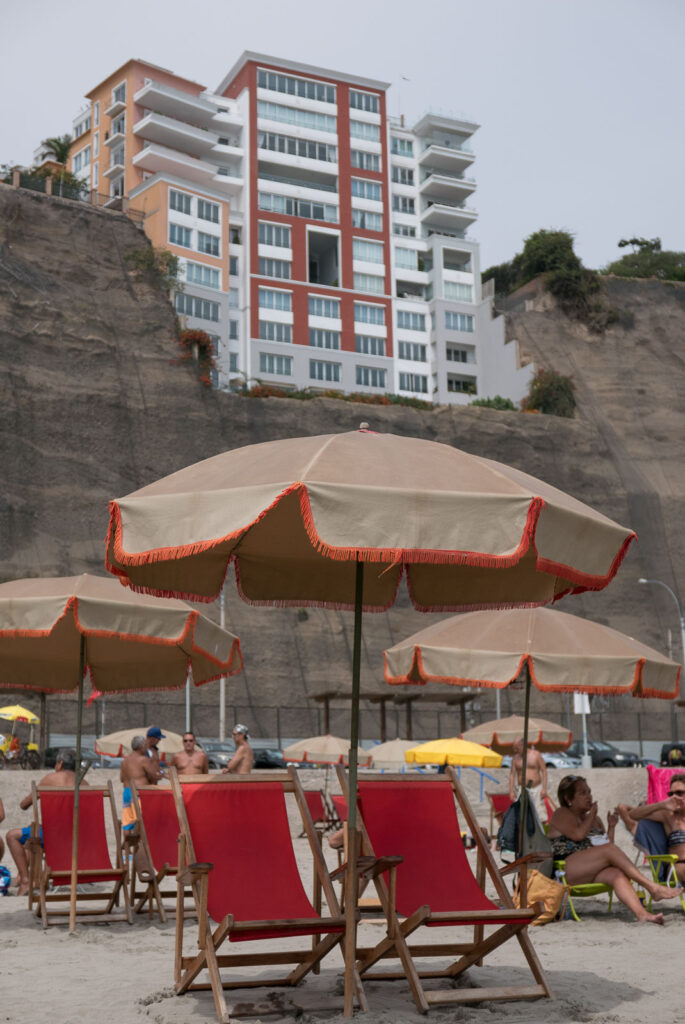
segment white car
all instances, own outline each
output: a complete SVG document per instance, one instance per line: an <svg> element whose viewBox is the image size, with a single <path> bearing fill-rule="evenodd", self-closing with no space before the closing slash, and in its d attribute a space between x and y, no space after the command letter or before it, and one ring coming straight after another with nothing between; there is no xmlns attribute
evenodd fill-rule
<svg viewBox="0 0 685 1024"><path fill-rule="evenodd" d="M563 752L545 752L543 756L547 767L562 770L571 770L569 769L580 767L582 762L580 758L571 756ZM511 767L512 756L506 755L502 759L501 767L506 768Z"/></svg>

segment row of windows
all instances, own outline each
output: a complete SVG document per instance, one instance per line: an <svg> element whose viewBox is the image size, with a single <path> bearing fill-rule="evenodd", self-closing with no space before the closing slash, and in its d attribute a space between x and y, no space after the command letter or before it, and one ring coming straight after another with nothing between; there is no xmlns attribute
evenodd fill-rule
<svg viewBox="0 0 685 1024"><path fill-rule="evenodd" d="M197 218L219 224L220 220L220 208L218 204L170 188L169 193L169 208L177 212L188 215L193 215L194 202L197 201Z"/></svg>
<svg viewBox="0 0 685 1024"><path fill-rule="evenodd" d="M214 322L219 322L219 303L203 299L183 293L177 293L174 300L175 304L175 308L178 313Z"/></svg>
<svg viewBox="0 0 685 1024"><path fill-rule="evenodd" d="M425 314L402 310L397 310L397 327L416 331L425 331Z"/></svg>
<svg viewBox="0 0 685 1024"><path fill-rule="evenodd" d="M220 240L217 236L198 231L197 234L197 245L194 247L192 243L192 233L191 229L174 223L169 223L169 242L177 246L185 248L196 248L200 252L216 257L220 257Z"/></svg>
<svg viewBox="0 0 685 1024"><path fill-rule="evenodd" d="M277 309L283 311L292 311L292 296L290 292L260 287L258 291L258 301L260 308ZM310 315L336 319L340 319L340 300L317 295L310 295L308 306ZM354 302L354 318L355 322L385 325L385 307ZM379 351L369 354L384 354Z"/></svg>
<svg viewBox="0 0 685 1024"><path fill-rule="evenodd" d="M413 169L392 165L392 181L399 184L410 185L414 185L414 173Z"/></svg>
<svg viewBox="0 0 685 1024"><path fill-rule="evenodd" d="M259 324L259 336L261 340L266 340L287 343L292 343L292 325L288 324L260 319ZM340 350L341 344L341 332L316 328L309 328L309 346L330 350ZM385 357L386 351L386 339L365 335L355 334L355 350L358 354ZM237 321L230 321L231 326L235 325L237 338ZM400 358L419 358L411 356L402 356L400 347ZM425 356L421 361L426 361Z"/></svg>
<svg viewBox="0 0 685 1024"><path fill-rule="evenodd" d="M373 113L379 113L379 97L377 94L362 92L355 90L350 90L349 96L350 100L350 107L356 109L364 110Z"/></svg>
<svg viewBox="0 0 685 1024"><path fill-rule="evenodd" d="M412 237L416 237L416 227L395 223L393 223L392 228L393 234L397 236Z"/></svg>
<svg viewBox="0 0 685 1024"><path fill-rule="evenodd" d="M443 285L444 289L444 297L447 299L469 302L473 302L473 290L472 285L445 281Z"/></svg>
<svg viewBox="0 0 685 1024"><path fill-rule="evenodd" d="M352 208L352 219L353 227L379 232L382 231L382 214Z"/></svg>
<svg viewBox="0 0 685 1024"><path fill-rule="evenodd" d="M259 325L259 339L288 343L292 342L292 325L278 322L260 320Z"/></svg>
<svg viewBox="0 0 685 1024"><path fill-rule="evenodd" d="M446 311L445 316L445 326L447 329L473 333L474 329L474 316L469 314L457 313Z"/></svg>
<svg viewBox="0 0 685 1024"><path fill-rule="evenodd" d="M415 214L415 202L414 198L394 194L392 197L392 207L393 211L410 214Z"/></svg>
<svg viewBox="0 0 685 1024"><path fill-rule="evenodd" d="M352 178L351 185L351 193L353 197L368 199L381 202L382 198L381 183L366 179Z"/></svg>
<svg viewBox="0 0 685 1024"><path fill-rule="evenodd" d="M260 131L258 137L259 148L291 155L333 163L337 161L337 146L309 140Z"/></svg>
<svg viewBox="0 0 685 1024"><path fill-rule="evenodd" d="M409 157L413 156L413 144L412 140L392 136L391 139L391 154Z"/></svg>
<svg viewBox="0 0 685 1024"><path fill-rule="evenodd" d="M380 142L380 126L363 122L350 120L350 134L352 138L357 138L374 142Z"/></svg>
<svg viewBox="0 0 685 1024"><path fill-rule="evenodd" d="M291 273L291 262L272 258L259 257L258 264L258 271L260 275L274 278L285 279L290 279Z"/></svg>
<svg viewBox="0 0 685 1024"><path fill-rule="evenodd" d="M73 173L78 175L81 170L86 168L91 163L91 146L87 146L73 157Z"/></svg>
<svg viewBox="0 0 685 1024"><path fill-rule="evenodd" d="M383 294L385 289L384 286L384 277L375 275L354 272L353 277L353 286L354 290L373 294Z"/></svg>
<svg viewBox="0 0 685 1024"><path fill-rule="evenodd" d="M337 132L337 122L335 116L309 111L268 102L258 101L257 108L258 117L294 125L305 128L333 133Z"/></svg>
<svg viewBox="0 0 685 1024"><path fill-rule="evenodd" d="M320 360L310 359L309 364L309 379L329 383L341 383L341 364ZM292 376L292 357L275 355L270 353L260 353L260 372L274 374L281 376ZM386 369L373 367L356 366L356 385L363 386L381 388L386 388Z"/></svg>
<svg viewBox="0 0 685 1024"><path fill-rule="evenodd" d="M309 328L309 346L335 350L340 350L340 332L315 328Z"/></svg>
<svg viewBox="0 0 685 1024"><path fill-rule="evenodd" d="M427 361L427 347L425 344L403 341L398 341L398 355L400 359L407 360L425 362Z"/></svg>
<svg viewBox="0 0 685 1024"><path fill-rule="evenodd" d="M477 390L475 378L459 378L448 376L447 385L448 392L452 392L470 394L476 394Z"/></svg>
<svg viewBox="0 0 685 1024"><path fill-rule="evenodd" d="M270 212L302 217L308 219L334 222L338 222L338 207L334 205L295 199L272 193L258 192L258 209Z"/></svg>
<svg viewBox="0 0 685 1024"><path fill-rule="evenodd" d="M365 151L352 149L351 152L351 165L356 168L363 169L376 172L380 172L381 168L381 158L379 154L371 153Z"/></svg>
<svg viewBox="0 0 685 1024"><path fill-rule="evenodd" d="M208 288L219 289L221 286L219 270L208 266L187 261L186 264L186 278L188 282L198 284Z"/></svg>
<svg viewBox="0 0 685 1024"><path fill-rule="evenodd" d="M258 69L257 78L258 87L264 88L282 93L320 101L332 103L336 103L336 90L334 86L311 80L298 78L291 76L262 69Z"/></svg>
<svg viewBox="0 0 685 1024"><path fill-rule="evenodd" d="M399 390L408 392L428 393L428 377L423 375L408 373L399 373Z"/></svg>
<svg viewBox="0 0 685 1024"><path fill-rule="evenodd" d="M383 244L363 239L353 238L353 259L365 262L384 263Z"/></svg>
<svg viewBox="0 0 685 1024"><path fill-rule="evenodd" d="M258 236L259 243L278 247L291 248L291 230L289 226L273 224L259 221Z"/></svg>
<svg viewBox="0 0 685 1024"><path fill-rule="evenodd" d="M263 288L259 288L258 293L258 302L260 308L266 308L275 309L283 311L292 311L292 294L289 292Z"/></svg>
<svg viewBox="0 0 685 1024"><path fill-rule="evenodd" d="M340 301L336 299L332 299L314 295L310 295L309 300L309 314L317 316L340 319Z"/></svg>

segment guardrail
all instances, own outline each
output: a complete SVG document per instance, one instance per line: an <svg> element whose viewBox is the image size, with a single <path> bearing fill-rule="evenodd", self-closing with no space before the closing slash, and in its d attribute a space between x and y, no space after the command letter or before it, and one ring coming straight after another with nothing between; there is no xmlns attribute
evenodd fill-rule
<svg viewBox="0 0 685 1024"><path fill-rule="evenodd" d="M11 181L5 182L12 187L29 190L48 197L54 197L91 206L114 213L123 213L138 225L142 225L145 218L145 211L131 207L128 197L107 195L56 178L33 175L14 169Z"/></svg>

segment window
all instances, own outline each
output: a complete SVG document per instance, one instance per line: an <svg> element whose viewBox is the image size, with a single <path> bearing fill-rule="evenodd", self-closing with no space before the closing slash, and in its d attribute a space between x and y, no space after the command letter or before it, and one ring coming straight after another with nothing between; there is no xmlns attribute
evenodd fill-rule
<svg viewBox="0 0 685 1024"><path fill-rule="evenodd" d="M473 302L473 290L471 285L446 281L444 283L444 295L445 299L449 299L466 302Z"/></svg>
<svg viewBox="0 0 685 1024"><path fill-rule="evenodd" d="M91 146L87 146L75 155L73 162L73 170L74 174L78 174L82 170L86 168L90 165L91 155Z"/></svg>
<svg viewBox="0 0 685 1024"><path fill-rule="evenodd" d="M398 341L398 355L400 359L414 361L427 362L427 348L425 344L403 341Z"/></svg>
<svg viewBox="0 0 685 1024"><path fill-rule="evenodd" d="M112 96L113 102L120 103L125 102L126 98L126 83L123 83L119 86L113 90Z"/></svg>
<svg viewBox="0 0 685 1024"><path fill-rule="evenodd" d="M294 95L323 102L336 103L336 90L334 86L323 83L282 74L258 68L257 79L258 87L287 94Z"/></svg>
<svg viewBox="0 0 685 1024"><path fill-rule="evenodd" d="M258 117L273 121L283 122L305 128L333 133L337 133L337 121L335 116L318 113L268 102L258 101L257 108Z"/></svg>
<svg viewBox="0 0 685 1024"><path fill-rule="evenodd" d="M471 315L446 311L445 316L445 325L446 329L467 332L474 332L474 317Z"/></svg>
<svg viewBox="0 0 685 1024"><path fill-rule="evenodd" d="M229 288L229 307L235 308L239 308L239 289L235 288Z"/></svg>
<svg viewBox="0 0 685 1024"><path fill-rule="evenodd" d="M233 245L242 245L242 229L239 227L231 227L230 232L230 243Z"/></svg>
<svg viewBox="0 0 685 1024"><path fill-rule="evenodd" d="M220 209L219 205L202 199L198 199L198 218L213 222L218 224L220 221Z"/></svg>
<svg viewBox="0 0 685 1024"><path fill-rule="evenodd" d="M229 372L236 373L238 372L238 354L232 351L229 355Z"/></svg>
<svg viewBox="0 0 685 1024"><path fill-rule="evenodd" d="M313 295L309 295L309 314L312 315L340 319L340 300Z"/></svg>
<svg viewBox="0 0 685 1024"><path fill-rule="evenodd" d="M392 229L394 235L408 237L416 237L416 229L415 227L393 222Z"/></svg>
<svg viewBox="0 0 685 1024"><path fill-rule="evenodd" d="M93 139L93 155L96 159L99 155L100 134L96 133Z"/></svg>
<svg viewBox="0 0 685 1024"><path fill-rule="evenodd" d="M392 170L392 181L399 184L410 185L414 185L414 169L393 165Z"/></svg>
<svg viewBox="0 0 685 1024"><path fill-rule="evenodd" d="M381 368L362 366L356 366L355 370L356 374L356 385L362 386L386 389L386 370Z"/></svg>
<svg viewBox="0 0 685 1024"><path fill-rule="evenodd" d="M285 279L290 279L291 263L287 261L269 258L259 257L259 267L258 271L260 275L276 278Z"/></svg>
<svg viewBox="0 0 685 1024"><path fill-rule="evenodd" d="M374 142L380 142L380 128L378 125L352 120L350 120L350 134L352 138L357 138Z"/></svg>
<svg viewBox="0 0 685 1024"><path fill-rule="evenodd" d="M288 343L292 342L292 325L279 322L260 320L259 325L259 339Z"/></svg>
<svg viewBox="0 0 685 1024"><path fill-rule="evenodd" d="M381 186L380 183L364 179L352 178L352 196L381 202L382 198Z"/></svg>
<svg viewBox="0 0 685 1024"><path fill-rule="evenodd" d="M258 209L266 211L302 217L309 219L333 222L338 222L338 207L334 205L295 199L270 193L258 192Z"/></svg>
<svg viewBox="0 0 685 1024"><path fill-rule="evenodd" d="M260 372L264 373L277 374L283 376L292 376L292 357L276 355L269 353L261 352L259 366Z"/></svg>
<svg viewBox="0 0 685 1024"><path fill-rule="evenodd" d="M239 334L239 324L237 320L229 320L229 340L238 340Z"/></svg>
<svg viewBox="0 0 685 1024"><path fill-rule="evenodd" d="M92 181L94 189L98 187L99 179L99 165L95 164L93 167L92 176Z"/></svg>
<svg viewBox="0 0 685 1024"><path fill-rule="evenodd" d="M382 214L378 213L373 213L363 210L352 208L352 221L353 227L363 229L374 231L382 232Z"/></svg>
<svg viewBox="0 0 685 1024"><path fill-rule="evenodd" d="M391 139L391 150L392 154L397 155L411 157L413 156L413 144L412 140L392 136Z"/></svg>
<svg viewBox="0 0 685 1024"><path fill-rule="evenodd" d="M169 227L169 240L171 244L187 248L191 248L191 233L190 229L170 222Z"/></svg>
<svg viewBox="0 0 685 1024"><path fill-rule="evenodd" d="M207 234L203 232L198 232L198 243L197 247L200 252L217 257L220 255L220 241L218 236Z"/></svg>
<svg viewBox="0 0 685 1024"><path fill-rule="evenodd" d="M350 108L364 110L373 113L379 113L379 96L376 94L362 92L351 89L349 94L350 100Z"/></svg>
<svg viewBox="0 0 685 1024"><path fill-rule="evenodd" d="M353 276L353 284L354 290L376 294L383 294L384 290L384 278L380 276L360 273L355 272Z"/></svg>
<svg viewBox="0 0 685 1024"><path fill-rule="evenodd" d="M404 213L413 214L415 213L415 199L407 196L393 195L392 200L392 207L393 211Z"/></svg>
<svg viewBox="0 0 685 1024"><path fill-rule="evenodd" d="M353 259L367 262L384 263L383 248L383 244L363 239L353 238Z"/></svg>
<svg viewBox="0 0 685 1024"><path fill-rule="evenodd" d="M381 160L380 155L363 151L351 149L351 164L353 167L372 171L376 172L380 172L381 168Z"/></svg>
<svg viewBox="0 0 685 1024"><path fill-rule="evenodd" d="M94 105L94 123L96 127L100 125L100 102L96 102Z"/></svg>
<svg viewBox="0 0 685 1024"><path fill-rule="evenodd" d="M340 350L340 333L336 331L326 330L315 328L309 328L309 346L335 350Z"/></svg>
<svg viewBox="0 0 685 1024"><path fill-rule="evenodd" d="M258 135L258 146L263 149L333 163L337 161L337 146L268 132L260 131Z"/></svg>
<svg viewBox="0 0 685 1024"><path fill-rule="evenodd" d="M288 292L263 288L259 288L258 293L258 299L259 307L288 311L292 311L292 294Z"/></svg>
<svg viewBox="0 0 685 1024"><path fill-rule="evenodd" d="M465 251L443 249L443 267L446 269L460 271L470 273L472 269L471 254Z"/></svg>
<svg viewBox="0 0 685 1024"><path fill-rule="evenodd" d="M123 165L125 162L125 145L117 146L111 153L110 158L110 167L114 167L118 165Z"/></svg>
<svg viewBox="0 0 685 1024"><path fill-rule="evenodd" d="M396 266L407 269L414 270L418 270L418 251L399 247L395 247L394 252Z"/></svg>
<svg viewBox="0 0 685 1024"><path fill-rule="evenodd" d="M450 346L446 346L446 356L447 360L465 363L469 362L469 351L466 349Z"/></svg>
<svg viewBox="0 0 685 1024"><path fill-rule="evenodd" d="M291 232L288 226L259 222L259 232L258 239L260 243L280 247L290 248L291 244Z"/></svg>
<svg viewBox="0 0 685 1024"><path fill-rule="evenodd" d="M178 212L185 214L190 215L192 211L192 197L188 194L173 190L169 190L169 208Z"/></svg>
<svg viewBox="0 0 685 1024"><path fill-rule="evenodd" d="M229 274L232 276L237 276L239 272L239 261L237 256L229 256Z"/></svg>
<svg viewBox="0 0 685 1024"><path fill-rule="evenodd" d="M121 134L125 134L126 114L122 114L111 121L111 135Z"/></svg>
<svg viewBox="0 0 685 1024"><path fill-rule="evenodd" d="M385 306L370 305L354 302L354 318L355 322L368 323L379 325L385 325Z"/></svg>
<svg viewBox="0 0 685 1024"><path fill-rule="evenodd" d="M399 378L399 390L409 392L428 393L428 381L426 376L417 374L405 373L400 373Z"/></svg>
<svg viewBox="0 0 685 1024"><path fill-rule="evenodd" d="M220 273L217 269L200 264L190 262L186 262L186 275L187 281L208 287L218 289L220 288Z"/></svg>
<svg viewBox="0 0 685 1024"><path fill-rule="evenodd" d="M310 379L335 383L340 382L341 376L341 364L313 359L309 361L309 375Z"/></svg>
<svg viewBox="0 0 685 1024"><path fill-rule="evenodd" d="M355 351L360 354L376 356L385 356L386 352L386 344L385 339L367 335L355 334Z"/></svg>
<svg viewBox="0 0 685 1024"><path fill-rule="evenodd" d="M398 310L397 315L397 326L401 329L407 329L417 331L425 331L425 315L418 313L402 310Z"/></svg>
<svg viewBox="0 0 685 1024"><path fill-rule="evenodd" d="M183 293L177 293L174 300L176 312L197 318L215 322L219 322L219 303L203 299Z"/></svg>
<svg viewBox="0 0 685 1024"><path fill-rule="evenodd" d="M476 394L477 390L475 378L471 378L467 377L463 378L448 376L447 383L447 388L448 392L469 394Z"/></svg>

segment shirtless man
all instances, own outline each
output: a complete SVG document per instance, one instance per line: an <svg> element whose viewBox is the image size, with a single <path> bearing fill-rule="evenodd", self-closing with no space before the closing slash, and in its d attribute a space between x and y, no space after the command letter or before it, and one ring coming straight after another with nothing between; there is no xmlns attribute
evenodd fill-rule
<svg viewBox="0 0 685 1024"><path fill-rule="evenodd" d="M527 755L526 764L526 780L529 791L529 796L534 805L541 823L547 822L547 811L544 799L547 795L547 769L543 756L530 745ZM513 744L513 755L509 779L509 796L513 803L520 792L523 763L523 755L524 745L522 737L518 737Z"/></svg>
<svg viewBox="0 0 685 1024"><path fill-rule="evenodd" d="M620 805L617 809L624 821L629 817L633 824L633 833L637 822L642 819L656 820L663 824L667 839L667 853L678 856L678 861L675 866L679 882L685 882L685 772L671 775L667 799L661 802L631 807Z"/></svg>
<svg viewBox="0 0 685 1024"><path fill-rule="evenodd" d="M146 754L146 739L142 736L135 736L131 743L132 752L123 759L120 770L120 779L126 788L133 782L138 786L151 785L156 785L160 777L159 763Z"/></svg>
<svg viewBox="0 0 685 1024"><path fill-rule="evenodd" d="M7 832L6 838L8 847L17 867L17 896L28 894L29 882L28 860L24 846L31 833L31 827L27 826L22 829L12 829ZM54 770L43 777L38 784L39 788L48 787L74 787L76 779L75 772L75 751L71 748L61 748L58 753ZM31 791L20 803L20 808L25 811L33 804L33 795ZM87 783L83 780L80 787L87 787Z"/></svg>
<svg viewBox="0 0 685 1024"><path fill-rule="evenodd" d="M160 754L158 748L159 741L163 738L166 738L159 727L151 727L147 730L146 737L146 756L151 759L158 770L160 769Z"/></svg>
<svg viewBox="0 0 685 1024"><path fill-rule="evenodd" d="M236 724L231 735L236 745L236 751L226 767L222 771L222 773L249 774L251 772L254 762L254 753L248 741L248 730L247 726L240 724Z"/></svg>
<svg viewBox="0 0 685 1024"><path fill-rule="evenodd" d="M209 774L209 767L207 755L204 750L195 747L196 739L193 731L186 731L183 736L183 750L174 754L171 764L181 774Z"/></svg>

